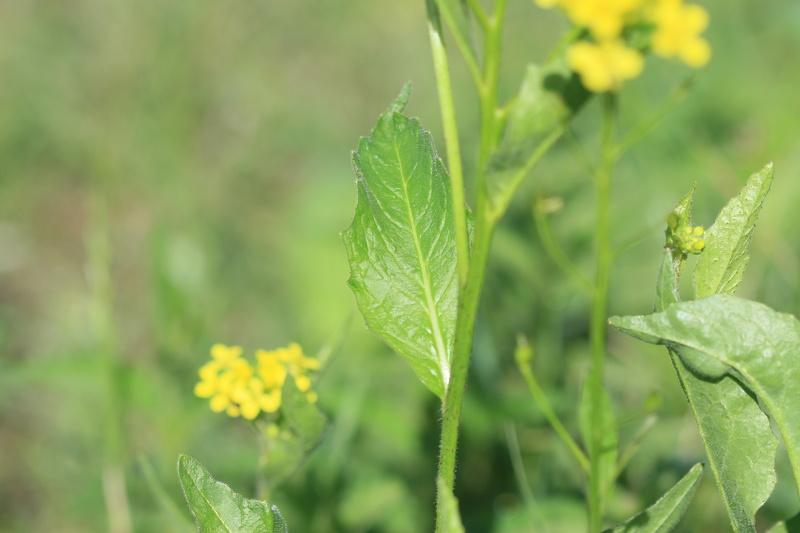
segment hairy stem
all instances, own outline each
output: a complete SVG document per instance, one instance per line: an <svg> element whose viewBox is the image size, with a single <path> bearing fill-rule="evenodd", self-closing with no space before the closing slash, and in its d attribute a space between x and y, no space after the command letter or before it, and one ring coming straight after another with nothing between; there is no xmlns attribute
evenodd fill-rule
<svg viewBox="0 0 800 533"><path fill-rule="evenodd" d="M591 367L586 386L590 387L591 400L591 432L588 447L590 464L589 481L589 533L596 533L600 531L603 514L604 487L601 478L601 448L603 439L601 417L603 386L602 378L606 351L607 323L607 303L611 268L613 257L611 245L610 216L611 184L615 159L614 119L615 105L614 95L606 94L603 101L603 114L601 146L601 164L594 178L596 193L596 211L595 234L596 264L595 285L592 295L590 317Z"/></svg>
<svg viewBox="0 0 800 533"><path fill-rule="evenodd" d="M462 406L470 359L476 315L495 224L483 214L486 210L479 201L474 240L467 281L461 293L458 312L450 380L443 405L443 416L440 445L439 470L438 477L443 486L452 488L455 480L455 463ZM437 506L436 533L441 533L443 525L442 516L443 511L441 498L437 498Z"/></svg>
<svg viewBox="0 0 800 533"><path fill-rule="evenodd" d="M434 24L435 17L429 16L428 26L443 125L448 167L453 197L453 212L455 227L460 287L464 286L467 278L469 255L467 219L462 164L458 131L449 68L447 52L441 34L441 28ZM433 5L429 3L429 9L436 9Z"/></svg>

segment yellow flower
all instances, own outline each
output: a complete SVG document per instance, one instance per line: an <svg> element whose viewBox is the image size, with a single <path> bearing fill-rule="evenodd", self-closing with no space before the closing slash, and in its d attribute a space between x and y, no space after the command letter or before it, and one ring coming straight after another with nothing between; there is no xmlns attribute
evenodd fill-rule
<svg viewBox="0 0 800 533"><path fill-rule="evenodd" d="M678 57L688 65L694 68L699 68L707 64L711 55L709 43L699 36L708 26L708 14L702 7L695 5L684 5L682 0L658 0L652 15L657 28L652 38L652 48L655 53L663 57Z"/></svg>
<svg viewBox="0 0 800 533"><path fill-rule="evenodd" d="M635 50L626 47L620 40L594 42L581 41L574 43L569 49L567 55L568 62L571 68L580 75L583 85L589 90L596 93L600 93L608 91L615 92L620 89L623 81L637 77L642 71L644 62L640 53Z"/></svg>
<svg viewBox="0 0 800 533"><path fill-rule="evenodd" d="M593 36L599 40L613 39L618 37L628 17L643 4L644 0L562 0L561 4L572 22L579 26L589 28Z"/></svg>
<svg viewBox="0 0 800 533"><path fill-rule="evenodd" d="M214 360L218 361L220 364L225 365L235 360L241 356L242 352L242 348L237 346L230 347L220 344L214 344L211 349L211 354Z"/></svg>
<svg viewBox="0 0 800 533"><path fill-rule="evenodd" d="M533 0L535 4L536 4L540 7L546 9L554 7L560 4L562 0Z"/></svg>
<svg viewBox="0 0 800 533"><path fill-rule="evenodd" d="M259 400L261 409L268 413L272 413L277 411L281 404L281 389L275 389L267 393L261 395Z"/></svg>
<svg viewBox="0 0 800 533"><path fill-rule="evenodd" d="M212 360L203 365L199 370L200 381L195 385L194 392L198 397L210 399L210 408L216 412L224 411L231 417L241 416L250 420L257 418L261 412L276 413L281 407L281 391L287 375L292 375L299 390L305 393L307 400L311 403L317 402L317 394L310 389L312 384L307 372L320 369L320 363L316 358L305 357L299 344L293 343L286 347L272 351L256 350L257 366L254 368L249 361L241 357L242 351L240 347L229 347L216 343L211 350Z"/></svg>
<svg viewBox="0 0 800 533"><path fill-rule="evenodd" d="M275 388L279 388L283 385L287 372L286 368L279 359L277 352L270 352L263 350L257 350L256 355L258 362L258 374L264 382L266 388L270 389Z"/></svg>

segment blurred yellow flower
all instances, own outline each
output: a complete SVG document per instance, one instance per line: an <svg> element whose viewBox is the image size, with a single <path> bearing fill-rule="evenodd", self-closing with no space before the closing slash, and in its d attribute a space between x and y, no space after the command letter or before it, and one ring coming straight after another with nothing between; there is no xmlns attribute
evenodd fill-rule
<svg viewBox="0 0 800 533"><path fill-rule="evenodd" d="M580 75L582 83L589 90L596 93L619 91L623 81L637 77L643 69L644 60L639 52L625 46L623 42L618 40L593 43L586 41L579 41L571 45L567 53L568 62L571 68Z"/></svg>
<svg viewBox="0 0 800 533"><path fill-rule="evenodd" d="M695 5L684 5L682 0L657 0L652 16L656 26L656 30L651 41L653 52L663 57L678 57L688 65L694 68L699 68L707 64L711 55L709 43L699 36L708 26L709 19L708 14L702 7Z"/></svg>
<svg viewBox="0 0 800 533"><path fill-rule="evenodd" d="M551 8L561 4L561 0L533 0L535 4L536 4L540 7L545 8Z"/></svg>
<svg viewBox="0 0 800 533"><path fill-rule="evenodd" d="M241 416L250 420L257 418L261 412L274 413L278 411L281 405L281 391L287 375L292 375L298 389L305 393L307 400L311 403L317 402L317 394L310 390L312 383L307 372L320 369L320 364L317 359L305 356L299 344L293 343L285 348L280 348L273 351L256 350L257 363L255 369L248 360L242 358L242 349L238 347L229 347L216 343L211 349L212 360L202 366L199 370L200 381L195 385L194 392L196 396L210 399L210 408L216 412L225 411L231 417Z"/></svg>
<svg viewBox="0 0 800 533"><path fill-rule="evenodd" d="M601 40L615 39L619 36L628 16L643 4L645 0L562 0L561 5L574 24L588 28L596 39Z"/></svg>

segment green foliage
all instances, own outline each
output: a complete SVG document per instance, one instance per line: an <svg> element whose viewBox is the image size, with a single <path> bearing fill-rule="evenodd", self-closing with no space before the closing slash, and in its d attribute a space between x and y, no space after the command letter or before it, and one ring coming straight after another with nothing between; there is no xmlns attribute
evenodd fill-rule
<svg viewBox="0 0 800 533"><path fill-rule="evenodd" d="M362 139L353 156L353 165L357 176L358 202L353 222L343 234L351 270L350 285L368 327L407 360L423 383L438 396L443 398L450 372L450 361L456 317L458 284L455 237L450 186L446 171L435 151L431 137L416 119L409 119L397 112L389 111L380 117L370 137Z"/></svg>
<svg viewBox="0 0 800 533"><path fill-rule="evenodd" d="M693 279L695 291L695 298L703 298L715 294L732 294L739 285L749 258L749 251L753 230L764 200L770 188L773 177L773 165L770 163L761 170L753 174L738 196L731 200L721 212L706 234L707 244L694 271Z"/></svg>
<svg viewBox="0 0 800 533"><path fill-rule="evenodd" d="M786 522L782 521L776 524L766 532L768 533L800 533L800 515L796 515L796 516Z"/></svg>
<svg viewBox="0 0 800 533"><path fill-rule="evenodd" d="M646 316L615 317L610 321L614 327L634 336L644 335L646 339L658 338L660 342L676 347L681 358L691 369L701 359L711 357L726 366L725 373L741 381L763 402L775 420L785 443L792 463L796 481L800 481L800 423L796 415L796 406L800 404L800 380L786 378L800 373L800 361L796 356L800 348L800 323L794 316L778 312L762 304L727 295L715 295L704 299L671 304L666 310ZM731 457L732 461L750 461L745 457ZM682 347L690 347L690 351L683 351ZM724 418L719 423L728 423Z"/></svg>
<svg viewBox="0 0 800 533"><path fill-rule="evenodd" d="M269 435L269 428L261 428L264 451L264 463L261 468L266 489L272 489L284 481L300 467L314 448L320 443L327 428L327 420L316 405L309 402L304 393L298 389L294 379L287 379L282 388L282 412L285 424L273 435Z"/></svg>
<svg viewBox="0 0 800 533"><path fill-rule="evenodd" d="M509 110L508 122L503 139L492 155L488 165L486 186L489 198L498 214L504 212L514 193L537 160L561 134L568 123L591 97L561 58L541 66L533 64L528 66L524 80Z"/></svg>
<svg viewBox="0 0 800 533"><path fill-rule="evenodd" d="M214 479L211 475L200 463L188 456L181 455L178 462L179 478L188 504L195 518L200 533L288 533L288 528L276 507L262 501L247 499L236 493L225 484Z"/></svg>
<svg viewBox="0 0 800 533"><path fill-rule="evenodd" d="M645 510L626 521L604 531L604 533L667 533L675 527L684 515L697 489L703 473L703 464L696 464L690 471L656 502Z"/></svg>
<svg viewBox="0 0 800 533"><path fill-rule="evenodd" d="M711 466L734 530L738 532L755 532L755 514L773 490L776 480L774 469L777 441L771 430L768 417L759 408L757 399L730 376L719 377L726 371L726 364L712 358L691 356L696 354L694 348L669 346L669 353L697 422ZM700 269L700 279L721 278L725 272L734 273L731 277L740 279L745 265L754 223L758 215L772 175L772 168L770 164L750 178L740 194L724 208L706 235L707 244L694 271L696 286ZM657 283L656 311L662 311L680 300L678 285L686 254L678 249L664 256ZM694 187L671 212L676 224L668 224L667 237L669 243L670 231L691 226L691 211ZM738 282L725 284L726 292L734 292ZM740 432L745 426L750 438L742 439ZM759 199L745 204L741 199L754 197ZM687 359L691 359L694 365L691 370L687 366ZM647 342L659 342L659 338L648 338ZM701 283L699 287L708 287L709 283ZM701 292L698 297L709 296Z"/></svg>

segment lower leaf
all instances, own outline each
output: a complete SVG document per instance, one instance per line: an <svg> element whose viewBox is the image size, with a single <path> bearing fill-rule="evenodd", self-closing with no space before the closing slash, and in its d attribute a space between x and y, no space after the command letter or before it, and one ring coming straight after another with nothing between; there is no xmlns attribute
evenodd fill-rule
<svg viewBox="0 0 800 533"><path fill-rule="evenodd" d="M186 455L180 455L178 463L179 477L184 494L191 511L195 518L200 533L288 533L288 528L277 508L263 501L247 499L233 491L229 486L214 479L208 471L197 461Z"/></svg>
<svg viewBox="0 0 800 533"><path fill-rule="evenodd" d="M675 527L683 516L695 493L703 472L703 464L697 464L661 498L645 510L626 521L603 532L604 533L667 533Z"/></svg>

